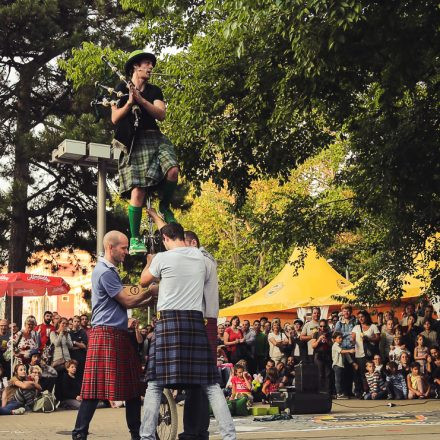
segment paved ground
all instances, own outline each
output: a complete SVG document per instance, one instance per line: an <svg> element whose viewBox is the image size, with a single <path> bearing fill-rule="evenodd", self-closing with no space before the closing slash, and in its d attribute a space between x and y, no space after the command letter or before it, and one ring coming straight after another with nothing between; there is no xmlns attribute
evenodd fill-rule
<svg viewBox="0 0 440 440"><path fill-rule="evenodd" d="M396 402L396 407L387 407L388 401L366 401L350 400L335 402L332 412L326 415L297 415L288 421L260 422L254 421L252 417L234 418L239 440L262 439L317 439L321 438L332 439L378 439L395 440L410 439L431 440L440 438L440 401L412 401ZM0 440L58 440L69 439L70 430L74 423L76 413L72 411L58 411L51 414L26 414L22 416L1 416L0 421ZM99 409L96 414L91 426L90 440L107 439L130 439L125 424L125 411L121 409ZM211 439L219 439L216 422L211 422ZM179 420L183 410L179 406Z"/></svg>

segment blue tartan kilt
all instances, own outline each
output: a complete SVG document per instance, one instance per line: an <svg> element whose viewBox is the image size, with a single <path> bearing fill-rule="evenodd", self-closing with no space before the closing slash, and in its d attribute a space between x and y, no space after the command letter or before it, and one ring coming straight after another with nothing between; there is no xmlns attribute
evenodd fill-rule
<svg viewBox="0 0 440 440"><path fill-rule="evenodd" d="M214 384L220 381L217 369L208 340L203 315L198 311L167 310L159 312L159 317L155 327L155 331L150 348L147 371L147 381L155 381L161 386L168 388L189 388L200 385Z"/></svg>

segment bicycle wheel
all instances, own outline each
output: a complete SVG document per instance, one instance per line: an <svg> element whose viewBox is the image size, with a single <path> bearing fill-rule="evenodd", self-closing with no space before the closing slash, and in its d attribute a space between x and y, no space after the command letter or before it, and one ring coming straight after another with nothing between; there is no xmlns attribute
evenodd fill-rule
<svg viewBox="0 0 440 440"><path fill-rule="evenodd" d="M171 391L167 389L164 389L162 395L157 428L156 431L156 440L175 440L177 435L178 424L177 413L177 407L173 397Z"/></svg>

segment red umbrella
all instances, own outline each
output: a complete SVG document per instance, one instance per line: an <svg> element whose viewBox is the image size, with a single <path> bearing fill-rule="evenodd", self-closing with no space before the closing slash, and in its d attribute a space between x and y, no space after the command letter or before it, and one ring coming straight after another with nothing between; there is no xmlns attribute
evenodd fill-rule
<svg viewBox="0 0 440 440"><path fill-rule="evenodd" d="M67 293L70 289L70 286L65 282L63 278L44 275L21 273L9 273L7 274L0 274L0 295L17 296L41 296L46 294L51 295L59 295Z"/></svg>
<svg viewBox="0 0 440 440"><path fill-rule="evenodd" d="M13 298L17 296L23 297L26 296L42 296L46 294L51 295L60 295L69 292L70 288L69 284L65 282L63 278L43 275L21 273L16 273L0 274L0 295L6 295L11 297L11 321L13 318ZM11 372L12 370L13 356L11 356ZM13 337L12 330L11 332L11 346Z"/></svg>

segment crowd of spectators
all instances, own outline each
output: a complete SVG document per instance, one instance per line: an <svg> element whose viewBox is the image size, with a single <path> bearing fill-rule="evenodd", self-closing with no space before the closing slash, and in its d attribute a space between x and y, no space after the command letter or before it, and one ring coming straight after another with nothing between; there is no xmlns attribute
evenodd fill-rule
<svg viewBox="0 0 440 440"><path fill-rule="evenodd" d="M330 319L321 319L320 307L314 307L308 320L304 322L299 319L282 324L276 317L270 321L265 316L251 323L236 316L218 326L218 366L221 371L228 365L231 378L224 377L225 393L233 398L248 396L250 401L266 400L270 393L282 387L295 386L295 366L300 363L315 364L320 391L327 391L338 399L356 398L363 399L413 399L440 398L440 357L439 340L440 322L434 316L433 307L429 304L419 305L418 309L411 303L407 303L400 319L391 311L376 314L374 323L370 314L363 310L354 315L351 307L346 305L331 314Z"/></svg>
<svg viewBox="0 0 440 440"><path fill-rule="evenodd" d="M408 302L400 319L391 311L375 315L375 323L367 311L359 311L355 317L349 304L342 306L341 310L333 312L329 319L321 319L320 308L314 307L308 321L298 319L282 324L280 319L262 317L251 323L236 316L218 326L217 345L217 364L225 394L230 399L246 398L247 404L269 400L272 392L295 385L295 366L301 363L315 365L320 389L328 392L338 399L356 398L365 399L413 399L440 398L440 355L439 342L440 322L434 316L433 306L427 304L417 308ZM0 415L24 414L45 390L55 394L58 405L67 409L78 409L81 401L80 394L90 329L88 315L82 315L67 319L54 312L47 311L40 325L33 316L27 317L21 330L14 324L0 319L0 386L1 400ZM128 330L144 367L148 360L148 353L155 323L154 317L152 323L142 328L136 319L129 319ZM101 406L120 407L124 402L103 402Z"/></svg>
<svg viewBox="0 0 440 440"><path fill-rule="evenodd" d="M57 312L46 311L42 324L38 324L34 316L29 316L24 320L23 329L19 330L14 323L9 324L7 320L0 320L0 393L1 399L0 415L17 415L33 409L33 405L45 391L53 394L58 406L67 409L78 409L81 401L80 394L87 352L88 336L90 330L89 319L86 314L68 319L60 316ZM131 334L133 342L144 364L146 364L153 326L149 325L141 329L138 321L130 318L128 330ZM101 406L121 407L121 402L103 402Z"/></svg>

